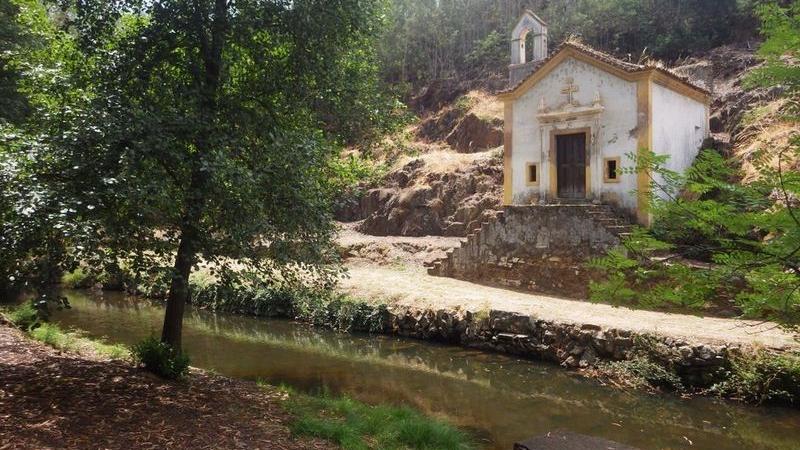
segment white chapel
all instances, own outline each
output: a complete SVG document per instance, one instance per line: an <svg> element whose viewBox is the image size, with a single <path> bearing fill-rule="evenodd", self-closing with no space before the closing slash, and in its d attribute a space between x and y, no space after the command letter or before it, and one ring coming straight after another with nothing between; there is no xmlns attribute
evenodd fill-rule
<svg viewBox="0 0 800 450"><path fill-rule="evenodd" d="M650 224L645 206L651 173L623 173L620 168L633 166L633 162L628 156L648 148L657 154L669 154L667 167L681 173L691 165L709 131L708 122L710 94L706 89L660 66L636 64L619 59L572 40L566 41L548 55L546 23L528 10L521 18L512 34L509 87L498 95L504 103L504 203L510 205L574 202L601 202L610 204L636 218L640 224ZM526 52L525 44L528 33L532 33L533 48ZM526 61L526 53L531 55L530 61Z"/></svg>

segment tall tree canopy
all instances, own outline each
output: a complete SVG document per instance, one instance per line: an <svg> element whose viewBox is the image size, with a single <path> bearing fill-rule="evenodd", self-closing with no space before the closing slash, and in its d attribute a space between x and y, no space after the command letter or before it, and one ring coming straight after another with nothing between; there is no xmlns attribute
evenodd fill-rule
<svg viewBox="0 0 800 450"><path fill-rule="evenodd" d="M368 50L382 11L380 2L369 0L225 0L117 1L85 0L67 4L64 38L76 49L59 69L61 77L40 87L49 96L39 103L37 141L24 146L36 179L48 188L51 208L57 207L62 222L83 224L81 231L70 236L69 250L92 267L109 267L122 262L142 277L164 272L171 278L162 340L180 352L182 315L189 296L188 280L194 266L208 263L221 278L250 269L288 282L299 277L327 282L336 269L326 264L335 260L331 242L333 228L330 213L329 159L337 151L333 141L346 141L382 126L378 112L388 97L366 98L364 92L346 88L346 83L373 88L378 79Z"/></svg>
<svg viewBox="0 0 800 450"><path fill-rule="evenodd" d="M550 44L556 45L572 34L580 36L590 44L625 57L637 58L644 52L658 58L673 59L754 35L757 23L753 18L751 0L441 0L393 0L391 12L391 24L381 47L385 76L390 80L423 84L432 79L450 77L484 77L489 74L504 73L508 60L510 31L525 9L531 9L549 24Z"/></svg>

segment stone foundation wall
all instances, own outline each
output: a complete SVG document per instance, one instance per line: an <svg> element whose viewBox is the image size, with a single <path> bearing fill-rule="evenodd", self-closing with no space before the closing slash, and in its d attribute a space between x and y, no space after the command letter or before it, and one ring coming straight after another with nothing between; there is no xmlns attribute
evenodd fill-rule
<svg viewBox="0 0 800 450"><path fill-rule="evenodd" d="M472 281L516 287L534 291L576 298L586 298L590 273L583 267L590 257L602 255L609 249L619 244L621 234L630 231L630 225L614 214L609 206L581 204L577 205L551 205L509 206L493 220L483 224L478 232L468 237L461 247L453 250L445 259L435 262L428 272L433 275L445 276Z"/></svg>

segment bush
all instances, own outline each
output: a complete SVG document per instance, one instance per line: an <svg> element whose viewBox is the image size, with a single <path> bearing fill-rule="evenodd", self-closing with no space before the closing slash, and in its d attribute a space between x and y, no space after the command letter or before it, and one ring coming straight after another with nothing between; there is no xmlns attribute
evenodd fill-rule
<svg viewBox="0 0 800 450"><path fill-rule="evenodd" d="M680 377L673 371L645 357L636 357L630 360L616 361L601 363L598 367L601 375L628 386L638 389L646 389L652 387L659 387L679 391L684 390Z"/></svg>
<svg viewBox="0 0 800 450"><path fill-rule="evenodd" d="M193 282L191 286L193 303L197 307L220 311L250 314L267 317L285 317L342 331L357 331L378 332L382 331L386 309L385 305L374 306L369 304L323 288L293 287L259 283L207 283Z"/></svg>
<svg viewBox="0 0 800 450"><path fill-rule="evenodd" d="M747 354L734 358L725 380L713 386L711 391L723 396L732 397L756 403L768 402L795 405L800 404L800 355L778 355L763 351Z"/></svg>
<svg viewBox="0 0 800 450"><path fill-rule="evenodd" d="M61 280L62 287L73 289L83 289L91 287L94 283L94 280L92 276L82 268L79 267L71 272L68 272L62 275Z"/></svg>
<svg viewBox="0 0 800 450"><path fill-rule="evenodd" d="M142 366L147 370L155 374L164 378L173 380L182 378L188 373L189 363L189 357L184 353L176 353L173 348L152 336L137 344L133 345L130 349L134 362Z"/></svg>
<svg viewBox="0 0 800 450"><path fill-rule="evenodd" d="M21 329L28 331L37 327L41 324L41 319L39 311L32 302L26 302L26 303L12 310L9 315L9 320Z"/></svg>

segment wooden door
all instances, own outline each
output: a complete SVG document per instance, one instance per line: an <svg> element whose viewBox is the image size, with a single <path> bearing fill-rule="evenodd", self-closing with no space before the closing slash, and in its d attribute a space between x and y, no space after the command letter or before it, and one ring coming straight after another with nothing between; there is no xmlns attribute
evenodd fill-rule
<svg viewBox="0 0 800 450"><path fill-rule="evenodd" d="M580 199L586 197L586 134L582 133L577 134L559 135L556 136L557 193L559 198L572 199Z"/></svg>

